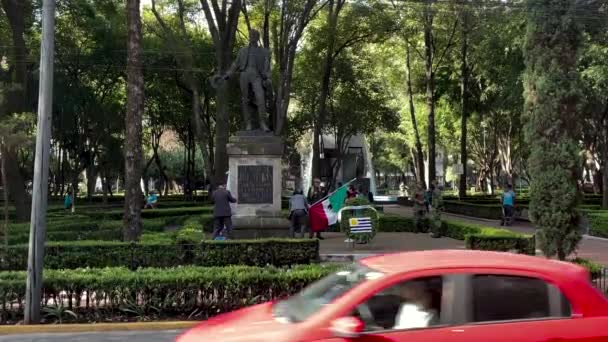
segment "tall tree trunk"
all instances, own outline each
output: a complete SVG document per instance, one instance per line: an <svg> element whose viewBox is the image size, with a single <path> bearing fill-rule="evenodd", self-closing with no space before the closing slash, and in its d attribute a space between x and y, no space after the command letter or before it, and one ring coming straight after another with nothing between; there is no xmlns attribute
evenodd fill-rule
<svg viewBox="0 0 608 342"><path fill-rule="evenodd" d="M102 202L105 206L108 202L108 186L107 171L105 170L103 171L102 182Z"/></svg>
<svg viewBox="0 0 608 342"><path fill-rule="evenodd" d="M127 241L134 241L138 239L142 229L141 211L142 207L142 194L140 183L142 176L142 164L143 160L142 143L142 119L144 107L144 85L142 63L142 33L139 0L127 0L128 45L127 78L127 112L125 120L126 133L125 146L125 205L123 239Z"/></svg>
<svg viewBox="0 0 608 342"><path fill-rule="evenodd" d="M462 173L459 180L459 197L462 198L466 197L467 181L467 162L468 158L467 143L467 120L469 115L468 100L468 93L469 70L468 63L468 42L469 18L467 9L465 7L463 14L462 26L461 67L461 130L460 153L460 162L462 166Z"/></svg>
<svg viewBox="0 0 608 342"><path fill-rule="evenodd" d="M6 113L20 113L28 111L26 104L28 84L27 83L27 73L28 53L25 41L24 35L26 31L26 12L31 10L31 5L29 1L1 0L2 7L6 15L7 20L10 27L12 42L12 48L9 57L9 65L11 65L11 87L7 95ZM16 149L5 147L1 153L6 156L6 171L8 194L16 209L16 217L17 221L21 222L29 220L30 210L29 199L26 189L26 181L18 166L17 159L17 153Z"/></svg>
<svg viewBox="0 0 608 342"><path fill-rule="evenodd" d="M406 58L407 80L407 84L409 107L412 124L414 130L415 136L415 143L416 149L415 158L416 168L418 172L417 176L418 182L424 182L425 180L424 154L423 152L421 140L416 118L415 111L415 107L413 97L413 92L411 78L411 59L410 46L408 42L406 45Z"/></svg>
<svg viewBox="0 0 608 342"><path fill-rule="evenodd" d="M2 152L2 155L5 156L7 182L6 187L8 190L9 197L16 209L16 220L19 222L24 222L29 220L29 210L28 197L25 186L25 181L21 174L16 157L17 155L15 148L7 148L5 147Z"/></svg>
<svg viewBox="0 0 608 342"><path fill-rule="evenodd" d="M436 179L436 148L435 115L435 101L434 97L435 93L435 77L433 67L434 50L432 32L433 19L432 6L433 0L426 0L424 11L424 32L425 54L426 88L426 98L428 110L428 123L427 127L428 139L428 175L429 183Z"/></svg>
<svg viewBox="0 0 608 342"><path fill-rule="evenodd" d="M327 44L320 93L318 101L318 110L315 122L313 140L312 177L320 177L320 143L326 118L327 102L329 91L334 59L333 57L335 48L337 26L339 14L345 0L328 0L328 24L329 28L327 38Z"/></svg>
<svg viewBox="0 0 608 342"><path fill-rule="evenodd" d="M602 209L608 209L608 113L605 113L603 121L603 136L604 142L602 148L602 162L603 166L602 175L603 179L602 190Z"/></svg>
<svg viewBox="0 0 608 342"><path fill-rule="evenodd" d="M92 202L93 197L95 190L97 174L94 166L92 162L93 161L89 161L89 165L88 165L86 170L87 178L87 198L89 202Z"/></svg>
<svg viewBox="0 0 608 342"><path fill-rule="evenodd" d="M239 15L241 11L241 0L233 0L228 9L228 0L222 0L221 8L225 10L218 10L217 1L212 0L210 7L209 0L200 0L206 19L213 42L216 54L217 71L220 75L224 75L228 70L232 62L232 50L234 45ZM229 82L222 82L217 90L216 109L216 133L214 167L215 167L213 180L217 183L221 183L225 182L228 166L227 143L228 145L229 127L228 98Z"/></svg>
<svg viewBox="0 0 608 342"><path fill-rule="evenodd" d="M191 84L193 113L192 122L195 128L196 136L199 137L198 141L200 150L203 157L205 170L207 177L213 178L213 160L212 156L213 150L208 144L213 144L209 126L204 127L202 120L202 111L208 111L207 100L209 99L205 98L205 105L201 106L200 95L198 88L195 84ZM155 151L155 157L159 156ZM160 172L166 178L163 171ZM160 158L158 158L158 162L160 163ZM213 180L210 182L214 183Z"/></svg>
<svg viewBox="0 0 608 342"><path fill-rule="evenodd" d="M3 237L2 241L3 249L2 253L0 253L0 261L4 261L4 257L8 247L9 222L9 201L7 188L6 161L4 153L0 160L0 171L2 175L3 197L4 220L3 225Z"/></svg>

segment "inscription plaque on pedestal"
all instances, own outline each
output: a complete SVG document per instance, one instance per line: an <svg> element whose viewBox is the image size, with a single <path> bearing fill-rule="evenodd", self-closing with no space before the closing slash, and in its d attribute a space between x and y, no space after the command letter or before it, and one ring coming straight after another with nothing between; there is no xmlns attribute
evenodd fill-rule
<svg viewBox="0 0 608 342"><path fill-rule="evenodd" d="M254 204L273 203L273 167L269 165L238 165L238 202L242 204Z"/></svg>

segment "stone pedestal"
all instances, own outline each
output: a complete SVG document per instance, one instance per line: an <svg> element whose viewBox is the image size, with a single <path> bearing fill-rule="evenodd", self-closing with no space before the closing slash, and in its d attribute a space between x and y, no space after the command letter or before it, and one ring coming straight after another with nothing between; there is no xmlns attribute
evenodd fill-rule
<svg viewBox="0 0 608 342"><path fill-rule="evenodd" d="M230 190L237 199L237 203L233 214L234 238L284 237L289 235L289 221L281 215L282 171L282 159L284 144L282 139L269 133L255 132L238 132L236 136L230 138L227 150L229 158L229 180Z"/></svg>

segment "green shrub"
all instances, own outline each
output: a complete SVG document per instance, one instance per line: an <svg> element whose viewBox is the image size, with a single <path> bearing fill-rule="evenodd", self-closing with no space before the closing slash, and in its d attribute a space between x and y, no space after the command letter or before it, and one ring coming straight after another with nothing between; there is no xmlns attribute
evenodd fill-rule
<svg viewBox="0 0 608 342"><path fill-rule="evenodd" d="M84 267L98 268L109 267L127 267L133 269L140 267L168 267L182 265L216 266L237 265L263 266L268 265L283 266L316 262L319 260L319 244L317 240L291 240L281 239L214 241L205 241L194 244L171 242L167 244L166 239L151 239L147 236L147 242L134 243L107 241L88 241L47 243L45 251L45 269L72 269ZM0 265L0 270L21 270L26 269L27 261L27 245L9 246L7 258Z"/></svg>
<svg viewBox="0 0 608 342"><path fill-rule="evenodd" d="M535 255L535 241L534 237L506 235L488 235L481 233L483 234L472 234L466 235L465 240L466 248L476 250L502 251L503 252L514 251L521 254Z"/></svg>
<svg viewBox="0 0 608 342"><path fill-rule="evenodd" d="M587 217L589 220L589 234L595 236L601 237L608 238L608 212L604 211L590 211L587 213Z"/></svg>
<svg viewBox="0 0 608 342"><path fill-rule="evenodd" d="M142 211L142 218L147 219L168 217L187 216L199 214L207 214L212 212L212 207L208 206L203 206L199 207L179 208L157 209L146 209ZM124 210L113 210L109 211L88 212L88 216L94 219L121 220L124 214Z"/></svg>
<svg viewBox="0 0 608 342"><path fill-rule="evenodd" d="M603 273L603 266L599 264L593 262L587 259L577 257L578 258L576 258L570 261L584 267L590 272L591 278L593 280L595 280L601 278Z"/></svg>
<svg viewBox="0 0 608 342"><path fill-rule="evenodd" d="M379 231L384 232L415 232L415 224L413 218L405 217L394 215L382 215L379 220L379 224L380 228Z"/></svg>
<svg viewBox="0 0 608 342"><path fill-rule="evenodd" d="M190 218L185 221L181 229L180 229L174 233L174 241L180 244L194 244L198 243L204 239L204 233L203 228L198 218Z"/></svg>
<svg viewBox="0 0 608 342"><path fill-rule="evenodd" d="M90 219L68 218L69 219L48 220L46 241L78 241L87 240L118 241L122 240L123 221L119 220L105 221L100 219L95 221ZM143 220L143 232L162 232L167 226L174 225L179 225L186 220L189 216L178 216L174 217L169 216L160 218ZM25 224L13 224L10 226L9 245L23 244L29 242L29 223Z"/></svg>
<svg viewBox="0 0 608 342"><path fill-rule="evenodd" d="M269 267L220 267L216 268L198 267L184 267L164 269L150 268L140 269L134 272L126 268L86 269L68 270L46 270L43 282L44 298L60 298L80 317L93 313L100 319L115 317L120 308L128 304L138 309L157 308L159 316L172 317L186 316L196 313L200 319L246 306L288 296L298 292L306 286L336 270L336 265L307 265L284 269ZM0 272L0 317L21 316L25 294L25 286L26 272Z"/></svg>
<svg viewBox="0 0 608 342"><path fill-rule="evenodd" d="M529 254L533 254L535 250L534 245L534 237L527 235L516 233L506 229L491 228L479 225L454 221L442 220L442 235L453 239L466 241L468 236L474 236L469 244L467 241L467 248L474 249L487 249L489 245L495 247L488 250L506 251L516 249ZM412 218L388 215L384 215L380 217L381 232L415 232L414 220ZM522 248L512 248L514 241L521 241L526 241L517 243ZM487 248L480 248L485 245ZM489 242L484 242L485 238Z"/></svg>

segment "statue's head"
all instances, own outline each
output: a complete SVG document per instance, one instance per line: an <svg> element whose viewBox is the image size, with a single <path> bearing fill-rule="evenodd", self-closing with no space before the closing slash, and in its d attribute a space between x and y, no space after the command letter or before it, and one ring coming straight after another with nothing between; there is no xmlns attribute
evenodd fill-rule
<svg viewBox="0 0 608 342"><path fill-rule="evenodd" d="M253 29L249 31L249 35L250 45L257 45L260 39L260 35L259 31Z"/></svg>

